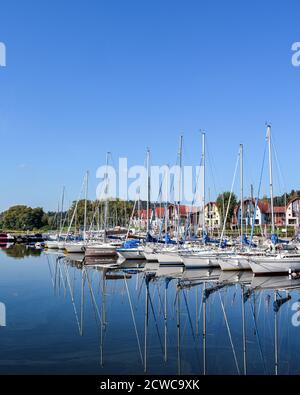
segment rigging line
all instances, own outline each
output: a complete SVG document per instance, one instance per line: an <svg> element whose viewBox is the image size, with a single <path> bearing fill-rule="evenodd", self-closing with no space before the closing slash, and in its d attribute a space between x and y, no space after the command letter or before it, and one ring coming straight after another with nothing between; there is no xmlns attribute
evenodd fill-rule
<svg viewBox="0 0 300 395"><path fill-rule="evenodd" d="M171 199L171 195L173 191L173 200L175 196L174 177L175 179L174 175L171 179L170 177L170 201ZM177 152L175 165L176 167L178 166L180 161L179 158L179 153Z"/></svg>
<svg viewBox="0 0 300 395"><path fill-rule="evenodd" d="M214 189L214 191L217 197L217 192L215 176L215 166L213 160L210 155L210 152L208 142L209 140L206 136L206 150L209 167L211 173L212 181ZM217 180L217 184L219 185L219 183Z"/></svg>
<svg viewBox="0 0 300 395"><path fill-rule="evenodd" d="M64 277L63 279L63 274L62 272L60 262L58 265L58 268L61 280L64 287L64 293L66 296L66 285Z"/></svg>
<svg viewBox="0 0 300 395"><path fill-rule="evenodd" d="M140 281L140 282L137 295L137 301L139 302L141 295L141 293L143 285L143 277Z"/></svg>
<svg viewBox="0 0 300 395"><path fill-rule="evenodd" d="M148 289L148 295L151 309L154 319L156 329L160 344L162 352L164 353L163 345L162 342L160 334L156 317L152 300L149 289L149 285L146 284L146 286Z"/></svg>
<svg viewBox="0 0 300 395"><path fill-rule="evenodd" d="M71 219L68 229L67 234L65 238L65 242L67 239L68 235L70 232L75 215L77 210L78 204L84 188L86 180L85 179L86 177L84 176L80 192L78 196L78 198L76 202L75 206Z"/></svg>
<svg viewBox="0 0 300 395"><path fill-rule="evenodd" d="M88 281L89 291L90 289L90 294L94 310L96 319L97 322L97 316L99 320L99 321L102 327L103 324L102 321L102 317L99 311L99 309L95 299L94 293L93 291L91 282L89 277L88 272L85 268L84 270L86 271L86 277Z"/></svg>
<svg viewBox="0 0 300 395"><path fill-rule="evenodd" d="M236 175L240 158L240 155L238 154L236 162L234 174L232 182L230 194L227 206L226 213L224 220L223 227L220 239L219 248L221 247L223 239L226 226L227 219L229 212L230 205L234 187Z"/></svg>
<svg viewBox="0 0 300 395"><path fill-rule="evenodd" d="M252 318L253 318L256 335L257 340L259 348L260 354L262 360L264 371L266 374L267 372L266 366L262 350L259 333L256 321L253 307L252 302L253 301L249 300L250 305L252 314Z"/></svg>
<svg viewBox="0 0 300 395"><path fill-rule="evenodd" d="M255 206L252 221L252 225L250 239L250 248L252 248L252 242L254 233L254 229L256 217L257 210L260 193L261 189L263 173L265 161L266 156L267 142L265 142L265 147L263 157L262 165L260 175L260 179L257 193L257 197L255 202Z"/></svg>
<svg viewBox="0 0 300 395"><path fill-rule="evenodd" d="M126 278L126 274L124 272L124 280L126 288L128 298L130 306L132 318L133 320L135 332L137 340L139 351L140 356L142 363L143 365L144 363L141 347L140 341L137 328L135 317L132 304L131 297L129 291L127 282Z"/></svg>
<svg viewBox="0 0 300 395"><path fill-rule="evenodd" d="M50 256L46 255L48 266L51 278L52 283L53 285L53 289L55 285L55 284L54 282L52 270L50 264L49 257Z"/></svg>
<svg viewBox="0 0 300 395"><path fill-rule="evenodd" d="M184 241L186 240L188 232L191 226L191 219L193 212L193 208L195 204L196 198L197 195L198 197L198 194L200 187L198 189L200 176L201 170L202 165L203 167L203 158L201 155L200 165L198 171L196 175L196 183L194 189L193 198L192 203L190 207L188 218L186 219L186 223L184 237ZM205 193L205 191L202 192ZM205 207L204 210L205 212Z"/></svg>
<svg viewBox="0 0 300 395"><path fill-rule="evenodd" d="M182 289L185 303L188 316L188 318L191 329L194 342L196 342L196 339L194 330L191 318L190 312L188 306L185 290L184 292L184 289Z"/></svg>
<svg viewBox="0 0 300 395"><path fill-rule="evenodd" d="M97 197L96 202L96 203L94 207L93 216L91 220L91 223L89 228L89 232L93 231L92 230L93 224L96 216L101 206L103 201L101 199L102 194L104 187L104 182L101 186L100 192L99 199Z"/></svg>
<svg viewBox="0 0 300 395"><path fill-rule="evenodd" d="M76 307L74 297L73 291L72 291L69 277L69 273L66 267L66 265L64 262L63 265L65 272L66 277L68 286L69 288L71 299L71 300L73 307L76 319L77 325L78 325L79 333L81 332L79 318L78 316Z"/></svg>
<svg viewBox="0 0 300 395"><path fill-rule="evenodd" d="M157 294L159 305L159 311L158 316L159 318L162 314L163 316L163 304L160 292L160 288L158 283L157 285Z"/></svg>
<svg viewBox="0 0 300 395"><path fill-rule="evenodd" d="M125 240L125 242L127 241L129 236L131 223L133 222L133 219L135 211L137 200L135 200L134 205L132 211L132 212L129 223L127 232Z"/></svg>
<svg viewBox="0 0 300 395"><path fill-rule="evenodd" d="M232 339L231 332L227 318L227 317L223 302L222 300L220 291L218 290L219 297L223 313L227 329L231 346L235 362L237 371L239 375L241 374L240 371L238 364L238 363L234 346Z"/></svg>
<svg viewBox="0 0 300 395"><path fill-rule="evenodd" d="M281 170L281 167L279 159L278 152L276 148L274 136L274 134L273 133L271 143L275 156L275 160L277 165L278 171L280 177L284 188L285 188L285 184L283 174Z"/></svg>

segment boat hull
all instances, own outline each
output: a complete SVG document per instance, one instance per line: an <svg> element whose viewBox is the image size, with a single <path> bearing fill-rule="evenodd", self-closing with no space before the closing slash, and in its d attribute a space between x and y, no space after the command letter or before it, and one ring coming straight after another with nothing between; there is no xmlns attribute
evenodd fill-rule
<svg viewBox="0 0 300 395"><path fill-rule="evenodd" d="M59 248L58 246L58 242L56 241L52 241L52 240L50 241L46 241L45 246L46 248L51 249L57 249Z"/></svg>
<svg viewBox="0 0 300 395"><path fill-rule="evenodd" d="M85 246L84 244L70 244L66 243L64 247L65 250L69 253L80 253L84 252Z"/></svg>
<svg viewBox="0 0 300 395"><path fill-rule="evenodd" d="M291 270L292 271L300 271L300 257L295 259L296 258L286 258L280 259L276 258L262 258L250 259L249 262L252 270L254 274L260 274L271 273L276 274L283 273L287 273Z"/></svg>
<svg viewBox="0 0 300 395"><path fill-rule="evenodd" d="M170 253L165 252L167 253L157 253L157 259L160 265L172 265L177 264L182 265L183 263L182 258L178 255L180 254L173 252L175 253L168 252Z"/></svg>
<svg viewBox="0 0 300 395"><path fill-rule="evenodd" d="M101 246L87 246L85 250L85 256L88 257L116 257L117 255L116 248L112 246L104 246L99 245Z"/></svg>
<svg viewBox="0 0 300 395"><path fill-rule="evenodd" d="M251 270L251 267L247 258L241 257L233 257L231 258L219 258L219 264L222 270L224 271L228 271L247 270Z"/></svg>
<svg viewBox="0 0 300 395"><path fill-rule="evenodd" d="M145 257L143 251L139 249L117 249L118 255L120 255L127 260L145 260Z"/></svg>
<svg viewBox="0 0 300 395"><path fill-rule="evenodd" d="M181 258L183 262L183 263L187 269L199 268L218 267L219 267L219 263L217 257L213 256L190 255L182 255Z"/></svg>

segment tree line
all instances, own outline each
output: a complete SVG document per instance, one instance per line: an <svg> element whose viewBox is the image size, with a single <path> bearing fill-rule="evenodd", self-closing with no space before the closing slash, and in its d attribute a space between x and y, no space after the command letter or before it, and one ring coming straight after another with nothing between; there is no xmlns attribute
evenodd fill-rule
<svg viewBox="0 0 300 395"><path fill-rule="evenodd" d="M84 222L85 204L85 200L83 199L76 202L74 201L68 210L61 212L46 211L41 207L34 208L24 205L16 205L11 207L0 214L0 229L3 231L7 230L24 232L33 230L42 231L59 230L61 227L66 228L72 223L73 228L82 229ZM109 201L107 205L107 225L112 226L127 226L135 202L127 201L123 201L118 199L113 201ZM87 200L87 223L88 227L92 223L97 226L103 225L104 220L105 202Z"/></svg>
<svg viewBox="0 0 300 395"><path fill-rule="evenodd" d="M24 205L19 205L13 206L0 214L0 228L2 231L7 230L24 232L33 230L42 231L58 230L62 227L67 228L72 220L73 229L82 229L84 221L85 205L85 200L83 199L78 201L74 201L69 210L61 212L45 211L40 207L34 208ZM127 201L116 199L108 202L107 207L107 226L128 226L134 205L134 201ZM233 193L230 199L230 192L226 191L218 195L216 202L223 223L228 206L227 226L229 226L234 213L234 209L239 202L237 196ZM93 224L95 226L103 227L105 211L105 202L101 201L97 201L87 200L87 225ZM300 190L293 190L289 193L274 197L274 206L284 206L292 199L300 196ZM140 202L139 208L146 208L146 202ZM270 201L267 197L263 197L262 200ZM151 203L150 207L156 206Z"/></svg>

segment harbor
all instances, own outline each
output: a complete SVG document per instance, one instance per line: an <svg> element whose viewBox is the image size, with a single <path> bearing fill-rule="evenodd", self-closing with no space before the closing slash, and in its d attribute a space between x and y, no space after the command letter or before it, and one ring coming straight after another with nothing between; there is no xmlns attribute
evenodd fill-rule
<svg viewBox="0 0 300 395"><path fill-rule="evenodd" d="M92 393L104 391L141 392L148 390L222 391L237 384L254 391L258 388L257 376L270 388L282 379L286 389L300 373L300 189L298 173L299 140L300 64L299 1L277 2L266 0L257 2L192 0L143 0L36 1L2 0L0 10L0 126L2 171L0 201L0 377L6 387L17 392L62 391Z"/></svg>
<svg viewBox="0 0 300 395"><path fill-rule="evenodd" d="M107 258L115 259L115 265L122 265L123 261L132 260L145 260L149 262L155 262L160 266L182 266L186 269L220 268L222 271L249 270L255 275L287 274L295 278L300 275L300 197L292 195L289 202L285 194L285 206L275 206L273 179L273 150L271 131L271 125L267 123L263 163L268 162L268 175L269 197L260 198L263 169L263 165L256 197L250 199L244 196L244 146L240 143L231 190L227 194L228 199L225 206L224 192L218 198L223 198L223 210L222 215L220 204L211 202L206 203L206 133L202 131L201 146L200 178L195 193L199 202L190 206L182 205L180 199L171 203L167 200L163 201L162 196L155 202L151 201L151 188L153 174L150 170L150 149L146 150L146 202L141 200L139 191L136 195L136 199L131 204L131 212L126 219L122 214L121 218L112 218L109 209L110 203L121 204L123 213L128 211L128 202L110 198L105 194L92 204L88 199L89 171L84 175L81 190L84 197L74 201L70 210L64 211L65 186L62 190L61 210L56 213L57 233L46 235L33 245L37 248L62 251L71 254L84 253L84 264ZM183 148L183 136L180 136L178 155L179 175L176 179L180 198L182 193ZM238 168L239 176L240 201L235 195L233 189ZM105 191L109 190L111 181L106 169L103 181ZM170 183L165 176L160 186L160 192L169 187ZM111 152L106 155L106 168L108 168ZM112 227L112 220L123 225ZM293 232L293 237L288 237L288 228ZM171 196L173 192L168 190L166 196ZM81 223L78 213L81 205ZM214 215L210 210L214 204ZM7 214L3 213L4 223ZM278 213L285 214L278 217Z"/></svg>
<svg viewBox="0 0 300 395"><path fill-rule="evenodd" d="M48 374L192 374L201 375L224 374L269 374L298 374L300 344L298 335L299 315L298 307L300 280L292 279L288 276L266 276L254 277L251 272L223 272L218 268L190 270L178 266L169 267L150 264L144 261L128 261L117 267L112 264L83 265L83 256L37 251L30 253L20 254L15 247L1 251L0 299L6 306L7 326L5 331L1 330L1 348L3 352L1 367L3 373ZM16 321L18 326L10 325Z"/></svg>

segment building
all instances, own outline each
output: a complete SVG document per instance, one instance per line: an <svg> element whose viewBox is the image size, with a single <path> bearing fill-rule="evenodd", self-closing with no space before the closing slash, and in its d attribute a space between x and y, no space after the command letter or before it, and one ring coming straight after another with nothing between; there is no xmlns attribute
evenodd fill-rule
<svg viewBox="0 0 300 395"><path fill-rule="evenodd" d="M288 207L282 206L274 206L274 222L275 226L299 226L300 222L300 199L296 198L289 202ZM266 200L260 200L257 207L255 219L255 225L260 226L270 225L272 221L272 216L271 207L270 203ZM244 224L248 226L252 226L255 207L255 199L245 199L244 204ZM241 209L240 204L235 207L234 214L232 221L233 226L239 226L240 222L241 214Z"/></svg>
<svg viewBox="0 0 300 395"><path fill-rule="evenodd" d="M256 209L255 220L255 225L262 226L268 224L268 215L269 205L267 201L262 200L259 201ZM245 199L243 209L243 224L246 226L252 226L253 222L253 219L255 211L255 205L256 203L254 199ZM235 207L232 222L233 227L239 227L241 222L241 205L239 204Z"/></svg>
<svg viewBox="0 0 300 395"><path fill-rule="evenodd" d="M286 211L286 222L287 226L290 226L299 227L300 223L300 197L299 199L298 197L293 199L288 203Z"/></svg>
<svg viewBox="0 0 300 395"><path fill-rule="evenodd" d="M216 229L219 229L221 225L221 216L218 208L216 202L208 202L205 206L205 224L208 230L212 231Z"/></svg>
<svg viewBox="0 0 300 395"><path fill-rule="evenodd" d="M149 209L149 217L151 224L154 229L160 227L165 220L165 207L161 206L154 208ZM184 227L187 223L189 218L191 218L193 224L193 213L195 212L195 208L185 205L180 205L179 208L179 222L181 227ZM138 228L145 229L147 224L147 209L142 209L136 211L133 218L133 225ZM178 223L178 205L172 204L168 204L167 214L168 224L169 228L174 228Z"/></svg>

